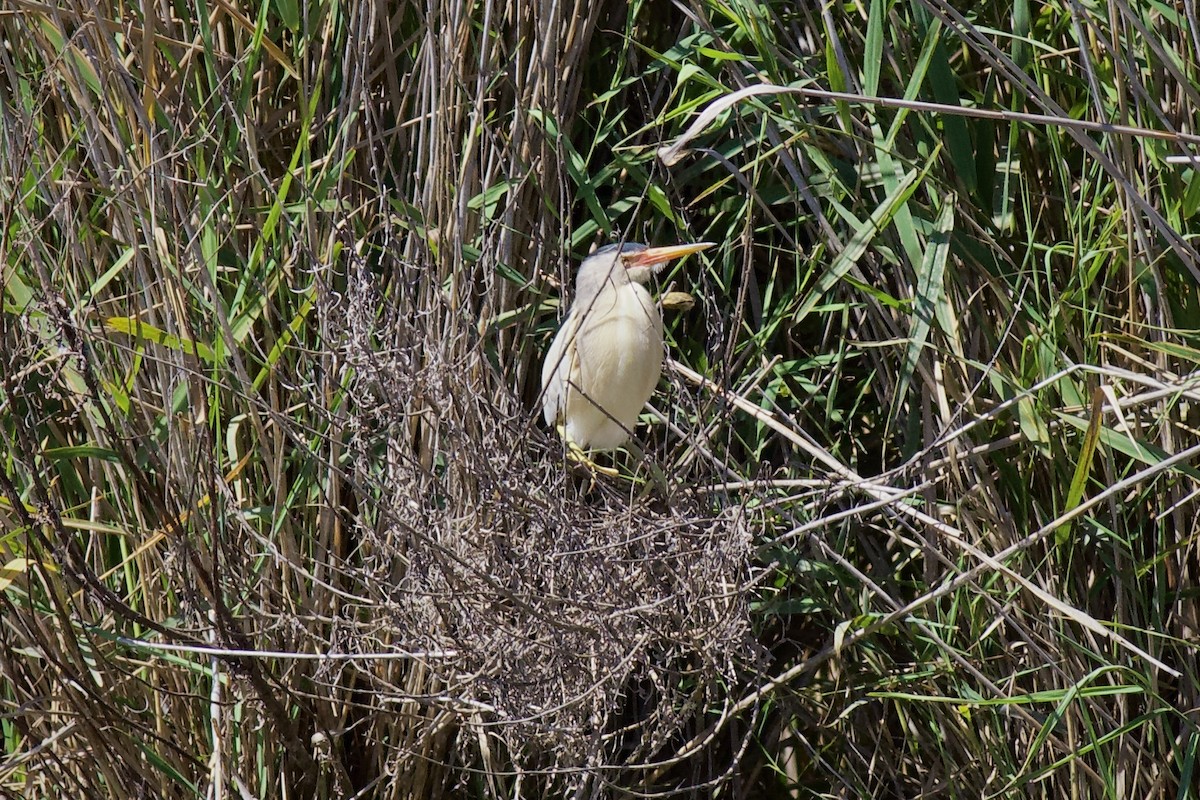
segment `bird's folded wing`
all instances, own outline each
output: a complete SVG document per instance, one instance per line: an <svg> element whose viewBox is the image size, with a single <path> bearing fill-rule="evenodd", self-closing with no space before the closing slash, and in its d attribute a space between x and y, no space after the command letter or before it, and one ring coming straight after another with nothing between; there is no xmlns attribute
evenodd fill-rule
<svg viewBox="0 0 1200 800"><path fill-rule="evenodd" d="M578 361L574 345L577 325L574 313L569 313L552 342L543 364L542 373L542 400L544 417L548 425L554 426L565 411L569 383L577 379Z"/></svg>

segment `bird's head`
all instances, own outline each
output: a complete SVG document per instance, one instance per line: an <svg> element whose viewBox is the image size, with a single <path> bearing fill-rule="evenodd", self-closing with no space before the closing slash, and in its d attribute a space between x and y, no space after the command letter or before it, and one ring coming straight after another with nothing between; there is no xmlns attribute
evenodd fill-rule
<svg viewBox="0 0 1200 800"><path fill-rule="evenodd" d="M580 298L599 292L609 282L618 286L633 282L644 284L649 281L653 274L669 261L712 247L712 242L695 243L658 247L651 247L637 243L612 244L599 248L587 257L580 266L577 278L576 293Z"/></svg>

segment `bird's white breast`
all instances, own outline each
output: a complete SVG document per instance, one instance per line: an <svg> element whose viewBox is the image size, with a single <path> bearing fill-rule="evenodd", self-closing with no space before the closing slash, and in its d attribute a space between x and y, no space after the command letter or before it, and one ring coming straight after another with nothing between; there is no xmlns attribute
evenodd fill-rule
<svg viewBox="0 0 1200 800"><path fill-rule="evenodd" d="M636 423L638 415L653 392L662 370L662 321L647 290L637 283L603 288L589 308L577 309L582 315L575 341L578 391L568 391L565 417L568 436L581 446L602 449L616 447L624 443Z"/></svg>

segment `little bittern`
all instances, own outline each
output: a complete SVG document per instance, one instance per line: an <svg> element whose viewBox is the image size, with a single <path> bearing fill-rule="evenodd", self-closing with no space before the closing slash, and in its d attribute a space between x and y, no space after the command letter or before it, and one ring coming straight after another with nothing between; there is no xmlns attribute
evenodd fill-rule
<svg viewBox="0 0 1200 800"><path fill-rule="evenodd" d="M577 275L574 301L548 351L542 371L544 417L549 425L561 424L565 439L579 448L599 450L615 449L626 442L660 377L663 359L662 317L644 285L666 262L711 247L710 242L660 247L629 243L601 247L582 262Z"/></svg>

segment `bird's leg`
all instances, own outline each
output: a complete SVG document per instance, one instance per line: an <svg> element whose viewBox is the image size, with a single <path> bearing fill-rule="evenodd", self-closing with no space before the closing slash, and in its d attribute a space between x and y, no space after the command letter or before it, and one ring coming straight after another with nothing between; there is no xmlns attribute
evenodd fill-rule
<svg viewBox="0 0 1200 800"><path fill-rule="evenodd" d="M585 451L573 442L569 442L567 457L594 473L600 473L615 478L620 476L620 472L614 467L605 467L598 464L587 455Z"/></svg>
<svg viewBox="0 0 1200 800"><path fill-rule="evenodd" d="M619 477L619 471L612 467L603 467L595 463L579 445L567 435L564 426L560 424L555 427L567 446L566 458L579 464L594 474L598 473L613 477Z"/></svg>

